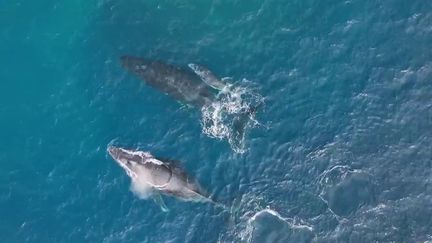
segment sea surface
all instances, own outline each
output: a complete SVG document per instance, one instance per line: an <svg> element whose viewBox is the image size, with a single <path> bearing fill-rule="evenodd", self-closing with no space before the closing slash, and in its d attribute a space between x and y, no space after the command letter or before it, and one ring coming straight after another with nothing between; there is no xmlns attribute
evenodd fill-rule
<svg viewBox="0 0 432 243"><path fill-rule="evenodd" d="M0 0L0 242L353 242L432 242L432 1L426 0L259 0L95 0L54 1ZM227 109L243 103L260 102L258 110L247 126L243 140L231 141L234 129L221 113L215 115L209 129L204 112L184 105L154 89L121 68L119 57L127 54L159 60L187 68L188 63L199 63L248 93L238 104L224 103ZM130 178L105 152L109 144L151 152L155 155L179 160L188 173L196 177L205 190L226 208L207 203L183 202L171 197L163 198L170 211L165 213L151 200L141 200L130 191Z"/></svg>

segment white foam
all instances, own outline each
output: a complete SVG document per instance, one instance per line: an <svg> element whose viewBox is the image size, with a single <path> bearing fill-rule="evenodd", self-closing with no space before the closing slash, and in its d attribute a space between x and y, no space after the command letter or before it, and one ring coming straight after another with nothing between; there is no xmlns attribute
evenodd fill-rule
<svg viewBox="0 0 432 243"><path fill-rule="evenodd" d="M249 89L244 87L239 87L227 86L217 95L217 100L210 105L202 108L202 119L201 121L204 134L219 139L227 139L232 149L238 153L243 153L247 151L245 147L245 134L248 127L258 125L258 122L255 120L254 113L249 111L263 103L263 98ZM238 131L235 126L239 119L245 119L241 121L243 131ZM245 82L248 80L242 80Z"/></svg>
<svg viewBox="0 0 432 243"><path fill-rule="evenodd" d="M310 232L307 234L313 234L313 227L308 225L299 219L294 218L285 218L281 216L278 212L270 208L266 208L256 213L248 219L246 227L239 235L242 241L250 242L254 242L254 232L259 225L255 223L259 220L259 218L268 214L274 217L278 220L286 224L287 227L292 230L298 232L300 231L305 232Z"/></svg>
<svg viewBox="0 0 432 243"><path fill-rule="evenodd" d="M293 219L289 218L285 218L280 215L277 211L267 208L258 212L252 217L250 218L248 222L251 223L251 222L256 220L257 218L258 217L264 214L270 214L276 217L280 220L286 222L288 225L289 223L290 228L297 229L306 229L310 231L313 231L313 227L305 224L299 224Z"/></svg>

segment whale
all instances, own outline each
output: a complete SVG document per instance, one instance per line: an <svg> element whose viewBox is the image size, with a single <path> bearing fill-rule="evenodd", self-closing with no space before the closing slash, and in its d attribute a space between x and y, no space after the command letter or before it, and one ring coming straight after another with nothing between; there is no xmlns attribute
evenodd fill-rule
<svg viewBox="0 0 432 243"><path fill-rule="evenodd" d="M225 82L220 80L206 68L197 64L188 64L188 68L177 66L156 60L151 60L139 57L125 55L120 58L122 67L130 73L143 80L148 85L170 96L184 104L199 108L210 105L216 98L217 91L222 89L226 86Z"/></svg>
<svg viewBox="0 0 432 243"><path fill-rule="evenodd" d="M108 153L126 173L131 178L131 189L135 194L144 199L152 196L154 200L165 213L168 210L160 194L174 197L183 201L204 202L214 202L201 187L196 180L186 173L179 165L180 162L174 160L158 158L148 152L136 150L130 150L114 146L108 146L107 151Z"/></svg>
<svg viewBox="0 0 432 243"><path fill-rule="evenodd" d="M230 83L226 81L230 78L224 78L220 79L204 66L198 64L190 63L184 66L178 66L158 60L153 60L129 55L125 55L120 57L121 66L129 73L141 80L149 86L171 97L182 104L188 107L195 107L201 109L203 125L207 122L212 125L226 122L228 126L232 127L232 131L227 136L225 132L222 136L226 136L232 148L237 147L236 142L244 139L247 127L253 119L256 112L262 103L251 105L243 102L241 93L237 93L237 89ZM241 106L242 108L238 110L232 108L231 106ZM212 137L218 137L222 134L212 135Z"/></svg>

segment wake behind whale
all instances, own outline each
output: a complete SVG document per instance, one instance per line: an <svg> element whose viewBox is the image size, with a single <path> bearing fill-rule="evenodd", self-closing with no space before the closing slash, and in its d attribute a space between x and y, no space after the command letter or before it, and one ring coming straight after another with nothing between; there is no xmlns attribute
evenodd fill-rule
<svg viewBox="0 0 432 243"><path fill-rule="evenodd" d="M189 64L187 68L179 67L163 62L130 56L122 56L121 63L124 68L141 79L148 85L168 95L184 104L201 109L202 115L201 123L203 128L203 132L209 136L219 139L227 139L231 147L235 152L242 153L246 151L245 146L245 134L247 129L251 126L256 125L255 115L257 108L263 101L262 97L241 86L235 87L231 84L217 78L211 71L204 67L196 64Z"/></svg>

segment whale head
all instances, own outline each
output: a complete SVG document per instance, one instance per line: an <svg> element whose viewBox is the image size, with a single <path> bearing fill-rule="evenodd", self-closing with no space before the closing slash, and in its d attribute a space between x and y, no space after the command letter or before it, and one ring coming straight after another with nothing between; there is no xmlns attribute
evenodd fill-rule
<svg viewBox="0 0 432 243"><path fill-rule="evenodd" d="M155 158L148 152L129 150L113 146L108 146L107 151L111 157L116 161L118 165L124 169L127 174L132 180L133 182L142 183L149 185L155 188L160 188L167 184L170 180L172 176L172 172L168 165L159 160Z"/></svg>
<svg viewBox="0 0 432 243"><path fill-rule="evenodd" d="M127 174L131 179L135 179L138 178L138 167L139 165L142 161L141 157L135 154L131 151L125 149L112 146L109 146L107 150L111 157L116 161L118 165L124 169Z"/></svg>
<svg viewBox="0 0 432 243"><path fill-rule="evenodd" d="M149 67L151 63L151 61L141 58L130 56L125 55L125 56L120 57L120 60L122 67L131 72L135 73L139 73L147 70Z"/></svg>

